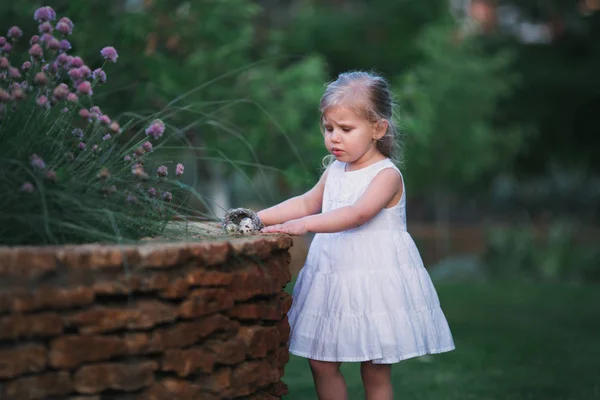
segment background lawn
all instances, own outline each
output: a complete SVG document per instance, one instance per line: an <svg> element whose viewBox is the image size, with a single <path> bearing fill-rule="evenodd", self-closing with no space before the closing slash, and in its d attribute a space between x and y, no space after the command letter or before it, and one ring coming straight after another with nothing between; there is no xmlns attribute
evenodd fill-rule
<svg viewBox="0 0 600 400"><path fill-rule="evenodd" d="M453 332L457 349L453 352L407 360L392 367L396 399L447 400L485 399L536 400L566 399L575 400L600 399L600 286L534 285L508 283L462 284L436 283L441 302ZM288 384L290 392L288 399L316 399L310 371L306 360L292 355L286 369L284 381ZM344 364L342 369L349 387L350 399L364 399L358 364Z"/></svg>

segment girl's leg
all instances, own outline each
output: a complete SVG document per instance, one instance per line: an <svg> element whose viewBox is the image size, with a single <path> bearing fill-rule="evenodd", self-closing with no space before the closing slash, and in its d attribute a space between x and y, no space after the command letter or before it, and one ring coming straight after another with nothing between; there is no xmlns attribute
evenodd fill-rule
<svg viewBox="0 0 600 400"><path fill-rule="evenodd" d="M393 400L393 391L391 381L391 364L374 364L370 361L361 363L361 375L364 387L365 388L366 400Z"/></svg>
<svg viewBox="0 0 600 400"><path fill-rule="evenodd" d="M342 374L339 368L340 368L341 363L337 362L327 362L308 359L313 376L318 398L320 400L347 400L348 397L346 385Z"/></svg>

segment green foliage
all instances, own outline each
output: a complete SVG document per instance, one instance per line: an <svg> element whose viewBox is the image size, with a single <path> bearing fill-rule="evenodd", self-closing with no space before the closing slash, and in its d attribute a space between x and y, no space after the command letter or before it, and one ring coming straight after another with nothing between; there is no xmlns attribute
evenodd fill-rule
<svg viewBox="0 0 600 400"><path fill-rule="evenodd" d="M511 127L495 126L494 119L500 100L510 94L515 84L515 78L510 69L511 57L510 53L484 54L478 42L472 39L459 37L451 24L444 23L431 26L425 30L418 43L425 59L396 81L396 93L401 105L401 126L404 132L405 145L409 150L406 154L406 178L419 190L430 189L459 190L475 183L487 174L500 170L514 157L523 141L524 131Z"/></svg>
<svg viewBox="0 0 600 400"><path fill-rule="evenodd" d="M414 1L410 0L356 0L329 2L313 0L298 1L293 11L295 16L290 20L285 41L285 50L293 54L303 54L316 52L323 55L334 74L353 69L376 70L390 77L398 75L421 58L419 52L415 45L415 38L424 27L437 20L447 12L447 0Z"/></svg>
<svg viewBox="0 0 600 400"><path fill-rule="evenodd" d="M541 232L530 226L522 226L511 228L495 228L488 231L487 250L484 257L486 267L492 278L511 279L519 279L554 282L563 281L598 281L600 277L600 271L596 265L600 255L600 250L590 244L580 243L580 231L576 225L566 222L559 222L552 225L546 233Z"/></svg>
<svg viewBox="0 0 600 400"><path fill-rule="evenodd" d="M130 119L122 128L93 104L91 96L80 91L81 82L91 82L94 90L101 88L101 80L97 78L70 79L67 73L69 68L49 68L43 73L44 67L53 64L59 53L42 43L43 59L32 57L31 69L19 78L4 74L0 84L0 93L12 95L0 102L0 185L0 243L12 245L21 244L51 244L99 241L127 241L158 234L175 213L178 206L170 203L173 192L182 191L182 184L156 175L157 167L161 164L170 170L169 178L175 176L176 162L153 157L154 152L166 142L167 133L159 142L158 135L150 142L144 131L151 119L142 117ZM29 48L26 37L15 43L10 56L3 54L15 66ZM91 115L82 118L80 109Z"/></svg>
<svg viewBox="0 0 600 400"><path fill-rule="evenodd" d="M516 53L514 67L520 74L524 83L517 88L503 105L503 118L511 123L533 125L539 134L528 138L528 146L521 153L515 166L520 175L527 176L546 174L550 164L561 164L568 168L580 169L593 176L600 172L600 165L597 161L597 149L600 145L600 137L597 133L598 119L600 75L596 72L600 69L600 48L597 44L600 40L600 12L596 10L585 14L584 9L592 6L594 2L582 1L547 0L542 2L534 0L500 0L497 5L511 7L518 13L520 22L538 23L550 29L553 41L546 44L534 44L520 41L506 28L485 37L485 45L491 49L510 48ZM520 26L512 26L513 32L519 30Z"/></svg>
<svg viewBox="0 0 600 400"><path fill-rule="evenodd" d="M168 0L115 2L91 0L85 2L54 2L65 14L78 21L75 28L78 34L72 41L75 49L87 60L97 61L97 48L111 43L119 48L120 57L106 88L106 97L99 96L97 101L102 108L116 115L124 110L134 110L144 113L160 111L167 112L196 149L198 175L210 180L222 178L214 173L219 163L227 173L241 169L252 177L266 165L285 170L282 178L296 188L314 179L318 165L313 162L322 151L315 110L326 78L323 62L316 56L284 58L277 32L263 30L257 23L262 10L250 0L172 1ZM7 8L22 18L23 22L31 19L22 17L23 5L3 5L0 9ZM33 0L23 0L31 9Z"/></svg>
<svg viewBox="0 0 600 400"><path fill-rule="evenodd" d="M324 89L323 84L326 80L323 63L319 56L311 56L280 71L274 65L250 71L242 76L244 83L239 90L247 101L238 103L232 111L245 110L236 117L231 116L233 120L238 120L239 125L247 128L244 133L248 148L255 149L256 157L261 160L268 159L268 165L282 170L286 174L288 183L294 188L304 187L315 183L321 171L321 162L326 152L319 126L318 101ZM249 154L245 155L242 147L234 151L249 161Z"/></svg>

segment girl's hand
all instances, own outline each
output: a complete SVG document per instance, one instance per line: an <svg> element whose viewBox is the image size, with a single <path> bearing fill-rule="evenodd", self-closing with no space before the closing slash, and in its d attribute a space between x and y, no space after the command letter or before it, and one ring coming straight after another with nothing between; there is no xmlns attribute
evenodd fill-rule
<svg viewBox="0 0 600 400"><path fill-rule="evenodd" d="M305 221L302 218L300 219L291 220L282 224L272 225L262 229L261 233L284 233L292 235L303 235L307 233L307 229Z"/></svg>

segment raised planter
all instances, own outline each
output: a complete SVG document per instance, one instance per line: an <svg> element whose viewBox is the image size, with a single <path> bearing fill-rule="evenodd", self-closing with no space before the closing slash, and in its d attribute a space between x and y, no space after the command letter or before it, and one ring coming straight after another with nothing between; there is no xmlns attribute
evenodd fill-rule
<svg viewBox="0 0 600 400"><path fill-rule="evenodd" d="M198 242L168 243L155 242L136 245L92 245L36 247L0 247L0 399L178 399L278 399L288 390L281 380L288 357L289 326L286 314L291 304L291 297L281 289L291 280L289 269L291 238L284 236L257 236L232 239L220 236Z"/></svg>

